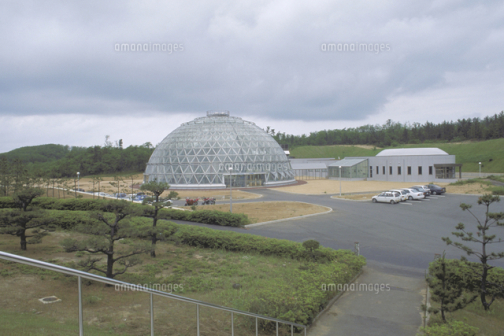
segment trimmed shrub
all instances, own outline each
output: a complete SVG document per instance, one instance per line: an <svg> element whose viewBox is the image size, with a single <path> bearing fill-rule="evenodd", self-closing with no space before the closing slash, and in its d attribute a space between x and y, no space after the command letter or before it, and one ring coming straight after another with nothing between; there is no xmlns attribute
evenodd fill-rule
<svg viewBox="0 0 504 336"><path fill-rule="evenodd" d="M34 200L32 204L41 208L51 210L59 210L82 211L94 211L102 209L105 204L111 200L95 199L79 199L75 198L65 199L59 199L53 198L41 197Z"/></svg>
<svg viewBox="0 0 504 336"><path fill-rule="evenodd" d="M18 208L18 204L13 201L12 197L0 197L0 208Z"/></svg>
<svg viewBox="0 0 504 336"><path fill-rule="evenodd" d="M51 210L47 210L44 215L44 218L48 218L51 220L51 224L65 230L70 230L74 229L78 225L99 224L98 220L90 218L90 213L85 211L69 211ZM106 216L111 214L105 214Z"/></svg>
<svg viewBox="0 0 504 336"><path fill-rule="evenodd" d="M242 227L250 222L247 215L243 214L237 214L212 210L187 211L172 209L161 209L159 213L160 218L166 219L181 220L202 223L214 225L238 227Z"/></svg>

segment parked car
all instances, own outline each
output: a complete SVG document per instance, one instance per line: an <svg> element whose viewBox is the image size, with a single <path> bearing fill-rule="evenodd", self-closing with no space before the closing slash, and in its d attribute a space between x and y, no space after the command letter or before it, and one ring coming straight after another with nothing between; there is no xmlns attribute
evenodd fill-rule
<svg viewBox="0 0 504 336"><path fill-rule="evenodd" d="M428 191L426 190L420 186L413 186L415 187L410 187L410 189L417 190L423 193L425 196L426 197L430 195L430 190Z"/></svg>
<svg viewBox="0 0 504 336"><path fill-rule="evenodd" d="M74 191L85 192L85 190L81 188L75 188Z"/></svg>
<svg viewBox="0 0 504 336"><path fill-rule="evenodd" d="M388 191L390 192L384 192L378 195L372 197L372 201L373 203L382 202L386 203L395 204L401 202L401 193L397 192L392 192Z"/></svg>
<svg viewBox="0 0 504 336"><path fill-rule="evenodd" d="M422 186L420 185L416 185L418 186L414 186L410 188L423 192L426 197L429 196L430 196L430 189L426 189Z"/></svg>
<svg viewBox="0 0 504 336"><path fill-rule="evenodd" d="M113 196L117 198L125 198L127 196L126 193L114 193Z"/></svg>
<svg viewBox="0 0 504 336"><path fill-rule="evenodd" d="M409 192L405 190L393 189L394 190L390 190L390 192L396 192L400 193L401 201L403 201L403 202L407 200L408 200L408 194Z"/></svg>
<svg viewBox="0 0 504 336"><path fill-rule="evenodd" d="M408 199L411 200L415 199L417 200L426 198L424 192L421 192L415 189L409 188L403 188L400 190L406 190L409 192L408 195Z"/></svg>
<svg viewBox="0 0 504 336"><path fill-rule="evenodd" d="M142 201L147 197L144 193L144 195L138 195L135 197L134 198L135 201Z"/></svg>
<svg viewBox="0 0 504 336"><path fill-rule="evenodd" d="M438 195L442 194L446 192L446 188L438 186L433 184L429 184L428 187L432 194L434 195Z"/></svg>

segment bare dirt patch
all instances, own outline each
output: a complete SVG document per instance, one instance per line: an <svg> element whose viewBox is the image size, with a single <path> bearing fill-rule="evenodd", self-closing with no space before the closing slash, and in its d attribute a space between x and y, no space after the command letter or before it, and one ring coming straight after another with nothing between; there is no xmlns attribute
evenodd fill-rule
<svg viewBox="0 0 504 336"><path fill-rule="evenodd" d="M327 212L330 208L314 204L299 202L279 202L265 202L241 203L233 204L233 213L242 213L247 215L252 223L259 223L281 219L292 218L312 214ZM217 210L227 212L231 209L229 204L216 205L206 205L197 207L201 210Z"/></svg>
<svg viewBox="0 0 504 336"><path fill-rule="evenodd" d="M469 183L471 184L459 185L450 185L446 186L446 189L447 193L464 194L484 194L489 192L487 188L488 188L488 185L477 183Z"/></svg>
<svg viewBox="0 0 504 336"><path fill-rule="evenodd" d="M180 199L191 198L199 198L200 200L205 197L211 197L216 198L216 201L229 200L230 196L230 190L175 190L179 194ZM237 190L232 190L232 195L233 199L254 199L262 197L262 195L254 193ZM167 191L163 195L167 196Z"/></svg>

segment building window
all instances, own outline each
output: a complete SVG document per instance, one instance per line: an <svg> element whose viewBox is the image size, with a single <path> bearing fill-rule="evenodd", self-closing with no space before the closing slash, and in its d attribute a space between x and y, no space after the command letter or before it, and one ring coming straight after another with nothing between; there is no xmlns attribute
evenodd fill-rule
<svg viewBox="0 0 504 336"><path fill-rule="evenodd" d="M418 175L422 175L422 166L419 166L418 169Z"/></svg>
<svg viewBox="0 0 504 336"><path fill-rule="evenodd" d="M379 166L376 166L376 173L378 176L379 172Z"/></svg>
<svg viewBox="0 0 504 336"><path fill-rule="evenodd" d="M389 166L389 175L392 175L393 173L393 167L391 166Z"/></svg>
<svg viewBox="0 0 504 336"><path fill-rule="evenodd" d="M398 166L397 169L397 174L400 175L401 175L401 166Z"/></svg>
<svg viewBox="0 0 504 336"><path fill-rule="evenodd" d="M429 166L429 175L433 175L433 167L431 166Z"/></svg>
<svg viewBox="0 0 504 336"><path fill-rule="evenodd" d="M407 169L407 174L410 175L411 175L411 170L412 172L411 166L408 166Z"/></svg>
<svg viewBox="0 0 504 336"><path fill-rule="evenodd" d="M386 173L386 169L384 165L383 167L383 175L387 174Z"/></svg>
<svg viewBox="0 0 504 336"><path fill-rule="evenodd" d="M370 178L374 177L373 176L373 169L371 165L370 167Z"/></svg>

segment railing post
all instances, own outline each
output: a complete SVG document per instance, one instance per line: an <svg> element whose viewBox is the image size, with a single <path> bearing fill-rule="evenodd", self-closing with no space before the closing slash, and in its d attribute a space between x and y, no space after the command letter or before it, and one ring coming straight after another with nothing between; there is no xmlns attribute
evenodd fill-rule
<svg viewBox="0 0 504 336"><path fill-rule="evenodd" d="M151 331L151 336L154 336L154 321L153 304L153 295L152 293L148 293L150 294L150 313Z"/></svg>
<svg viewBox="0 0 504 336"><path fill-rule="evenodd" d="M234 336L234 314L235 313L231 312L231 322L232 336Z"/></svg>
<svg viewBox="0 0 504 336"><path fill-rule="evenodd" d="M291 336L293 336L293 326L291 323Z"/></svg>
<svg viewBox="0 0 504 336"><path fill-rule="evenodd" d="M82 277L78 276L78 311L79 317L78 315L79 323L79 335L82 336L83 336L83 319L82 300L82 289L81 278Z"/></svg>
<svg viewBox="0 0 504 336"><path fill-rule="evenodd" d="M200 310L199 308L199 304L196 305L197 311L197 336L200 336L200 318L199 314Z"/></svg>
<svg viewBox="0 0 504 336"><path fill-rule="evenodd" d="M256 336L258 336L258 318L257 317L255 318L256 322Z"/></svg>
<svg viewBox="0 0 504 336"><path fill-rule="evenodd" d="M278 322L276 322L276 336L278 336L279 329L278 326Z"/></svg>

